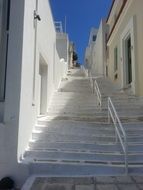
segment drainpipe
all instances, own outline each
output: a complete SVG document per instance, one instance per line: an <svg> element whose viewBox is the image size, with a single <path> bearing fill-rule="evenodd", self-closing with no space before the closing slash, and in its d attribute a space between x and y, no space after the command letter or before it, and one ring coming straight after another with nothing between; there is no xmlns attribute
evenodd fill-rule
<svg viewBox="0 0 143 190"><path fill-rule="evenodd" d="M34 22L35 32L34 47L34 58L33 73L33 91L32 102L32 106L35 106L35 86L36 72L36 61L37 47L37 21L41 21L40 15L38 13L38 0L36 0L36 6L34 12Z"/></svg>

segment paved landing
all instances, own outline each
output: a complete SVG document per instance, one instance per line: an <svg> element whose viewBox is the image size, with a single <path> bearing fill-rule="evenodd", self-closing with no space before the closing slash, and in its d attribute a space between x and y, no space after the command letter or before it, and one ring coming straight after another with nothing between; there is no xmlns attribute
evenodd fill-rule
<svg viewBox="0 0 143 190"><path fill-rule="evenodd" d="M34 181L30 190L143 190L143 176L138 176L130 177L128 176L116 177L112 176L114 177L103 177L75 178L59 178L53 177L49 178L45 177L37 177ZM23 189L21 190L26 190L24 189Z"/></svg>

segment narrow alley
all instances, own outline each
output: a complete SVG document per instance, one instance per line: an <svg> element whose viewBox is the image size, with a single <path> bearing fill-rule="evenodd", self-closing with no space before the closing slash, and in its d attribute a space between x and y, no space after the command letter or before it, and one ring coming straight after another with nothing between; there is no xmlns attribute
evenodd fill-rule
<svg viewBox="0 0 143 190"><path fill-rule="evenodd" d="M143 51L143 28L141 24L143 17L143 1L115 0L93 1L77 1L76 5L71 1L43 0L23 1L0 0L0 7L0 87L0 189L43 190L125 190L143 190L143 74Z"/></svg>

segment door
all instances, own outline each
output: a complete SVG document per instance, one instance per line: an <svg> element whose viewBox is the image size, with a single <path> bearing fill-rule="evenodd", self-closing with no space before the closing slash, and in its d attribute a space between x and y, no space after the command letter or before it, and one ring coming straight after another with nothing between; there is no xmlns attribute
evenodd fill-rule
<svg viewBox="0 0 143 190"><path fill-rule="evenodd" d="M5 97L6 74L7 55L8 49L8 38L9 26L10 10L10 0L0 0L0 101L4 101Z"/></svg>
<svg viewBox="0 0 143 190"><path fill-rule="evenodd" d="M126 41L126 80L127 84L131 84L132 82L132 56L131 41L131 37L129 36Z"/></svg>
<svg viewBox="0 0 143 190"><path fill-rule="evenodd" d="M39 75L40 73L40 114L46 114L47 110L47 81L48 75L47 77L48 70L48 66L42 62L40 62Z"/></svg>

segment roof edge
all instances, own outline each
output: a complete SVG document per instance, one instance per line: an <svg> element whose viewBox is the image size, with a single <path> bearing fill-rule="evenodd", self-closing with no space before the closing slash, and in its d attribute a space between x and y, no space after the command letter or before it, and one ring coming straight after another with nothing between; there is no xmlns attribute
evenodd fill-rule
<svg viewBox="0 0 143 190"><path fill-rule="evenodd" d="M115 1L116 0L113 0L111 6L107 17L106 22L107 23L111 14Z"/></svg>

